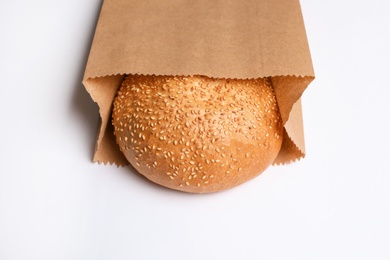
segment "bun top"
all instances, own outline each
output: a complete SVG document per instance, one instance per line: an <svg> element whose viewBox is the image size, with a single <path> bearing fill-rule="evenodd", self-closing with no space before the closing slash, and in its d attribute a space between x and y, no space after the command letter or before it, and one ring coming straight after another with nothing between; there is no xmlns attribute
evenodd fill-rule
<svg viewBox="0 0 390 260"><path fill-rule="evenodd" d="M267 78L248 80L226 79L215 79L202 76L150 76L130 75L125 78L114 101L113 118L114 131L118 145L131 164L143 175L152 181L170 188L188 192L199 193L220 191L234 187L260 174L274 161L281 147L283 132L283 128L273 88Z"/></svg>

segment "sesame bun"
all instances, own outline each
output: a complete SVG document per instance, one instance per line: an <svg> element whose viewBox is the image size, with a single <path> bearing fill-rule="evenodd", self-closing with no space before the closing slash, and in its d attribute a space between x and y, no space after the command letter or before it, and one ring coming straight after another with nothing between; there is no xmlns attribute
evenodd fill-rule
<svg viewBox="0 0 390 260"><path fill-rule="evenodd" d="M195 193L215 192L232 188L257 176L273 163L279 152L282 143L283 127L273 89L268 78L248 80L224 79L215 79L203 76L150 76L130 75L125 77L114 101L112 119L116 139L120 149L131 164L137 171L153 182L172 189Z"/></svg>

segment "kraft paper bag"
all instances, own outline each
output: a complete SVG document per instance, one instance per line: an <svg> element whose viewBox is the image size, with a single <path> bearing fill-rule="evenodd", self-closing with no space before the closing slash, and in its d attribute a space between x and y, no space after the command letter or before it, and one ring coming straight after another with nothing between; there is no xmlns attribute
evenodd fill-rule
<svg viewBox="0 0 390 260"><path fill-rule="evenodd" d="M116 144L111 123L111 113L113 100L125 74L186 75L203 75L216 78L233 78L244 79L269 77L274 88L285 129L282 148L274 164L290 163L305 156L305 150L302 113L300 97L314 77L314 73L299 0L212 0L162 0L104 0L95 33L83 81L84 85L94 101L98 103L101 122L98 132L93 161L121 165L129 164Z"/></svg>

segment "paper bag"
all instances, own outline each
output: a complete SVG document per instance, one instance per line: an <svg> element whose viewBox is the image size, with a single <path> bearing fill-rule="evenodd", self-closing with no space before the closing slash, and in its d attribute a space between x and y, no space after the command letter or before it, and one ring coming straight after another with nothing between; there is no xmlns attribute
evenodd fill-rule
<svg viewBox="0 0 390 260"><path fill-rule="evenodd" d="M102 7L84 76L83 83L94 101L98 103L101 120L97 138L93 161L121 165L129 164L116 144L111 123L111 113L113 100L123 78L127 74L184 75L203 75L216 78L237 78L241 79L269 77L274 88L285 129L283 144L275 164L286 163L305 157L305 150L300 96L314 78L314 73L299 1L295 0L199 0L195 1L189 0L105 0Z"/></svg>

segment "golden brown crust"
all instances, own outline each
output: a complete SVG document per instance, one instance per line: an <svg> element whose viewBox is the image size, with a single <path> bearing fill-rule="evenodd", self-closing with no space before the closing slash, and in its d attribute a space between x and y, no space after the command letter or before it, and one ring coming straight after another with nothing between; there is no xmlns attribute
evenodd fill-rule
<svg viewBox="0 0 390 260"><path fill-rule="evenodd" d="M113 115L114 130L119 147L131 164L143 175L155 183L174 189L194 193L214 192L231 188L255 177L265 170L275 159L281 147L283 132L283 128L274 92L267 78L251 80L215 79L202 76L181 77L167 76L150 76L130 75L125 78L114 102Z"/></svg>

